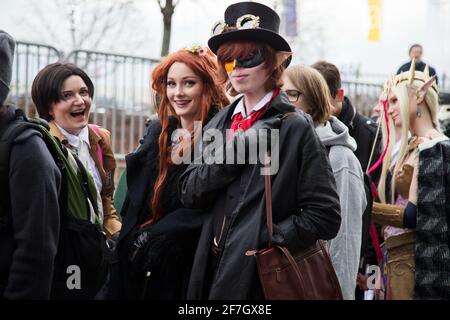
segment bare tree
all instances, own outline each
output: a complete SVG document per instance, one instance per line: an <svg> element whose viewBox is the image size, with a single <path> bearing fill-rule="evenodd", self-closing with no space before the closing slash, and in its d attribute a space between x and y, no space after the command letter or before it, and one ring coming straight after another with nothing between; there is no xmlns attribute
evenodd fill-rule
<svg viewBox="0 0 450 320"><path fill-rule="evenodd" d="M168 55L169 51L171 35L172 19L174 12L175 8L178 4L180 0L157 0L159 6L163 17L163 25L164 27L162 44L161 55L163 57Z"/></svg>
<svg viewBox="0 0 450 320"><path fill-rule="evenodd" d="M141 46L144 40L135 32L136 28L130 27L137 13L133 0L116 0L112 1L98 0L54 0L43 2L29 0L30 5L38 19L20 21L33 33L38 34L41 40L67 52L77 49L112 51L117 51L117 47L125 43L127 48L131 51Z"/></svg>

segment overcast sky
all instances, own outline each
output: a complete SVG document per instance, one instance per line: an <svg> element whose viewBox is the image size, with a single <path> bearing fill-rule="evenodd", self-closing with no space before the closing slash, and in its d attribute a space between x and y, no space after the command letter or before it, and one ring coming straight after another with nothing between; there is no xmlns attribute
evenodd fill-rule
<svg viewBox="0 0 450 320"><path fill-rule="evenodd" d="M367 37L369 26L368 0L298 0L298 14L300 39L290 39L294 52L294 62L312 63L319 59L326 59L343 68L350 65L359 66L363 72L370 73L387 74L395 72L400 65L408 60L407 51L410 45L417 42L424 45L424 61L436 68L439 74L445 73L450 74L450 0L383 0L381 42L368 42ZM223 18L223 12L228 5L237 1L223 0L181 0L173 17L171 50L198 43L206 44L213 23ZM114 44L112 50L125 54L158 57L161 48L162 30L162 18L156 0L135 0L133 17L126 25L131 31L125 40ZM45 42L61 50L62 43L52 43L43 36L42 31L36 32L24 25L39 25L39 19L30 4L32 0L0 0L0 28L9 32L19 40ZM64 13L56 10L52 0L39 0L38 4L55 29L66 30L68 23ZM139 41L140 45L129 50L129 43ZM262 0L266 4L271 5L277 0ZM113 0L102 0L106 5Z"/></svg>

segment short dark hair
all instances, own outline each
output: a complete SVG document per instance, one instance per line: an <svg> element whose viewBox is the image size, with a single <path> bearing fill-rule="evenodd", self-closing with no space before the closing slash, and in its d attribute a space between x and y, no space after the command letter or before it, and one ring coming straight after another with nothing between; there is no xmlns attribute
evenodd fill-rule
<svg viewBox="0 0 450 320"><path fill-rule="evenodd" d="M71 63L62 63L58 62L56 63L50 64L45 67L38 73L33 82L31 92L32 98L40 117L48 121L52 120L52 116L50 115L50 111L52 104L57 103L63 99L62 93L62 89L64 81L71 76L79 76L85 83L88 89L89 96L93 99L94 93L94 86L90 78L82 69Z"/></svg>
<svg viewBox="0 0 450 320"><path fill-rule="evenodd" d="M412 44L414 45L410 46L408 53L409 54L411 54L412 49L417 47L418 48L422 49L420 50L423 51L423 49L422 45L418 44Z"/></svg>
<svg viewBox="0 0 450 320"><path fill-rule="evenodd" d="M342 85L339 69L333 64L326 61L319 61L310 66L320 72L324 78L329 88L330 93L333 99L335 98L338 92Z"/></svg>

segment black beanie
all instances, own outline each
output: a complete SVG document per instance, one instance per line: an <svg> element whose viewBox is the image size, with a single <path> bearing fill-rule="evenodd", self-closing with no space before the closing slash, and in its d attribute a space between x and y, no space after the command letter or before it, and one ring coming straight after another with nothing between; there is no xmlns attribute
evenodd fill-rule
<svg viewBox="0 0 450 320"><path fill-rule="evenodd" d="M6 99L10 90L9 86L11 81L12 73L12 66L13 62L14 54L15 43L12 37L7 33L1 30L0 31L0 106L2 106Z"/></svg>

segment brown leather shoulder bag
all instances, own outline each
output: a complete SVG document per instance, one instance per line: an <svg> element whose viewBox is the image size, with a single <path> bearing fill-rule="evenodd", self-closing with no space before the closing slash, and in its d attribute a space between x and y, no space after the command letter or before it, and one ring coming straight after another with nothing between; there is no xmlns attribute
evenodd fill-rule
<svg viewBox="0 0 450 320"><path fill-rule="evenodd" d="M270 175L266 171L265 180L266 214L267 226L269 233L268 247L258 251L248 251L246 255L255 255L259 276L265 299L270 300L312 300L316 299L337 300L342 300L342 295L340 286L327 249L325 241L319 240L309 248L292 252L287 248L282 246L272 244L273 227L272 214L272 207L271 184Z"/></svg>

